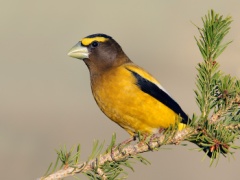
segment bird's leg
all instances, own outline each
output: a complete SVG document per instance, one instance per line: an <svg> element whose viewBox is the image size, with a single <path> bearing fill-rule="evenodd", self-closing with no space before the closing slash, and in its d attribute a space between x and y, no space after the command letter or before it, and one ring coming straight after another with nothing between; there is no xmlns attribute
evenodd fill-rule
<svg viewBox="0 0 240 180"><path fill-rule="evenodd" d="M156 137L155 134L145 133L147 132L141 133L143 132L138 132L137 134L136 132L134 138L136 139L137 137L139 141L138 144L140 146L141 146L145 144L148 145L149 149L152 149L150 145L150 144L155 137Z"/></svg>
<svg viewBox="0 0 240 180"><path fill-rule="evenodd" d="M163 128L159 128L158 133L158 134L162 134L163 133L165 129Z"/></svg>
<svg viewBox="0 0 240 180"><path fill-rule="evenodd" d="M158 133L155 133L151 135L148 137L147 138L145 142L148 146L150 150L153 150L151 143L152 145L152 143L157 141L160 136L164 131L166 129L162 128L159 128L159 129Z"/></svg>
<svg viewBox="0 0 240 180"><path fill-rule="evenodd" d="M120 153L124 154L126 153L121 150L127 145L136 140L136 134L134 134L134 135L120 143L118 146L118 149Z"/></svg>
<svg viewBox="0 0 240 180"><path fill-rule="evenodd" d="M153 134L146 136L144 142L148 147L150 151L151 150L152 152L153 149L151 145L153 141L157 136L157 134Z"/></svg>
<svg viewBox="0 0 240 180"><path fill-rule="evenodd" d="M120 143L120 146L126 145L130 143L131 143L131 142L136 140L136 136L134 136L136 135L132 136L129 138Z"/></svg>
<svg viewBox="0 0 240 180"><path fill-rule="evenodd" d="M116 160L114 156L114 152L117 148L119 152L123 154L126 153L121 150L127 145L133 141L137 140L136 139L136 136L138 135L135 134L129 138L125 140L115 147L114 146L111 150L111 157L115 162Z"/></svg>

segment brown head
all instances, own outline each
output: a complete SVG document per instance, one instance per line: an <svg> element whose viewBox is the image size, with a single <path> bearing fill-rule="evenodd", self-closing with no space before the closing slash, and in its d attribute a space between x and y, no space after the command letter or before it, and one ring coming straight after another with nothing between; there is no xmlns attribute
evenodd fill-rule
<svg viewBox="0 0 240 180"><path fill-rule="evenodd" d="M84 61L89 69L91 75L96 75L101 74L101 73L106 71L111 68L116 67L128 62L131 62L127 56L126 56L121 47L113 38L107 35L103 34L95 34L87 36L80 41L69 51L68 55L72 57L80 59Z"/></svg>

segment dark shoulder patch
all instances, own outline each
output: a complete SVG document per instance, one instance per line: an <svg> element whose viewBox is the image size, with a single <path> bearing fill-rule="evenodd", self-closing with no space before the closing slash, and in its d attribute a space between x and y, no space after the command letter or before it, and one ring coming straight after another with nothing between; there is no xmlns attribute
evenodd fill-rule
<svg viewBox="0 0 240 180"><path fill-rule="evenodd" d="M177 114L178 114L183 118L182 121L182 122L186 124L188 121L188 117L175 100L174 100L165 92L156 85L148 80L144 78L134 71L131 70L127 68L126 69L131 72L134 77L136 78L137 82L137 86L144 92L148 94L159 101L167 106L171 109Z"/></svg>

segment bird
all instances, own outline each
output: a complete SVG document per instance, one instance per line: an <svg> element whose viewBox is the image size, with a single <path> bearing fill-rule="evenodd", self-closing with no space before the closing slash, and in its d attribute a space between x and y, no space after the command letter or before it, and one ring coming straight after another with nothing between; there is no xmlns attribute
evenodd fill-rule
<svg viewBox="0 0 240 180"><path fill-rule="evenodd" d="M85 37L76 43L77 44L71 48L68 54L71 57L83 60L89 70L92 94L97 104L101 110L107 117L127 131L133 138L137 133L154 134L160 132L160 130L168 128L176 123L180 120L179 126L181 130L183 128L190 122L188 115L184 112L180 106L163 87L152 75L132 61L125 53L122 48L111 36L101 33L97 33Z"/></svg>

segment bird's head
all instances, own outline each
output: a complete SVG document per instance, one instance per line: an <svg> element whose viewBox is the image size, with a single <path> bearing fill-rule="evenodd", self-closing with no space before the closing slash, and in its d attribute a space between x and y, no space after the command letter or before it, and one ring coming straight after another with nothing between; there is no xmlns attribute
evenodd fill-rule
<svg viewBox="0 0 240 180"><path fill-rule="evenodd" d="M90 71L104 71L109 68L116 66L119 66L126 62L130 61L125 54L122 49L120 45L111 37L107 35L103 34L95 34L87 36L80 41L74 46L72 48L69 52L68 55L74 58L80 59L84 61L88 67Z"/></svg>

